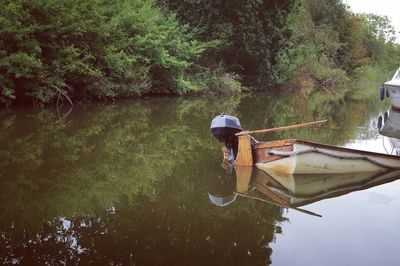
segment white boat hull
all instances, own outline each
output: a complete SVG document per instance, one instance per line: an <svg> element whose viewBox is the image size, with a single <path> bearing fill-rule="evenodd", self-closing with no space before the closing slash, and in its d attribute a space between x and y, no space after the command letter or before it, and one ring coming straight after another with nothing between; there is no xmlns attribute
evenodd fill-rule
<svg viewBox="0 0 400 266"><path fill-rule="evenodd" d="M392 107L397 108L395 109L400 109L400 69L398 69L392 79L392 80L385 82L383 85L389 96L390 102Z"/></svg>
<svg viewBox="0 0 400 266"><path fill-rule="evenodd" d="M284 156L279 159L266 162L256 162L255 166L259 169L268 173L273 172L285 174L319 174L323 173L330 174L339 173L372 172L386 171L389 169L400 169L400 157L373 153L360 154L359 151L341 148L331 149L327 145L323 145L327 148L322 147L318 147L317 152L312 152L302 153L300 152L315 149L315 146L301 143L294 143L292 152L293 156ZM362 159L353 159L358 157L362 157Z"/></svg>

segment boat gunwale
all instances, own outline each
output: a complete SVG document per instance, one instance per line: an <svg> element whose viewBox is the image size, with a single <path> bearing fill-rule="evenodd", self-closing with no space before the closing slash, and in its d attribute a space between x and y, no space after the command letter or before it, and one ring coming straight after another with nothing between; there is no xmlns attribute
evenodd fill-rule
<svg viewBox="0 0 400 266"><path fill-rule="evenodd" d="M399 89L400 87L400 80L398 79L394 79L396 80L390 80L384 83L383 84L383 85L386 89L386 86L390 87L392 89Z"/></svg>

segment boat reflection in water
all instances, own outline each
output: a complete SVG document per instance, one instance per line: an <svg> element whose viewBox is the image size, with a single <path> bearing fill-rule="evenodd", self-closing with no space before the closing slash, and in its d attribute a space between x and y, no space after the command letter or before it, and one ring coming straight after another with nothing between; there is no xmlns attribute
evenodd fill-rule
<svg viewBox="0 0 400 266"><path fill-rule="evenodd" d="M400 155L400 110L395 109L391 108L382 115L379 116L377 125L379 132L379 134L383 136L383 144L385 149L387 153L395 155Z"/></svg>
<svg viewBox="0 0 400 266"><path fill-rule="evenodd" d="M364 190L400 179L400 169L384 172L364 172L337 174L299 174L295 175L291 174L268 174L254 167L236 167L227 169L227 173L231 173L230 178L224 178L225 182L220 182L218 192L214 191L209 194L209 198L215 205L222 206L226 206L233 202L239 197L243 197L252 199L277 205L281 207L293 209L308 214L321 217L321 215L299 207L330 198L338 197L355 191Z"/></svg>

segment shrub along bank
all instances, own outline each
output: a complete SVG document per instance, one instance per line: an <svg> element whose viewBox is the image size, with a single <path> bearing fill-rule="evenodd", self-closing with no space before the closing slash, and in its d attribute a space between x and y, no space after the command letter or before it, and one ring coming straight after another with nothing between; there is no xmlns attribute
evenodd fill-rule
<svg viewBox="0 0 400 266"><path fill-rule="evenodd" d="M43 103L54 102L58 99L82 100L132 97L151 94L238 93L245 87L256 89L271 89L312 91L321 90L330 91L342 87L355 77L362 76L363 71L371 74L371 68L392 69L400 62L400 46L394 42L394 31L387 18L373 15L354 15L340 0L252 0L248 1L198 0L124 0L120 1L88 0L12 0L3 0L0 5L0 101L6 104L25 101Z"/></svg>

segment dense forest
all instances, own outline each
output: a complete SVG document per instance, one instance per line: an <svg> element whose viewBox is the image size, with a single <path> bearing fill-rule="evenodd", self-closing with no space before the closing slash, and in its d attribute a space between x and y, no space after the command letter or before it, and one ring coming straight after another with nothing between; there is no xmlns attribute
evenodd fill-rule
<svg viewBox="0 0 400 266"><path fill-rule="evenodd" d="M238 93L245 90L295 90L299 92L330 91L346 87L352 80L381 71L389 72L400 63L400 45L395 42L396 33L388 18L370 14L355 15L341 0L250 0L246 1L198 0L126 0L114 2L99 0L2 0L0 6L0 105L8 105L14 102L53 103L59 100L79 101L84 100L100 100L148 95L165 95Z"/></svg>

